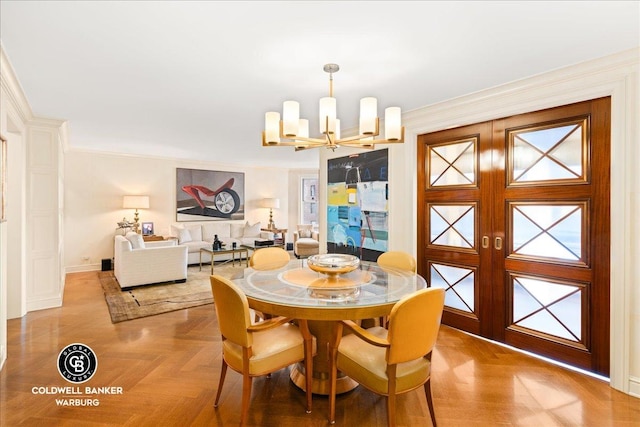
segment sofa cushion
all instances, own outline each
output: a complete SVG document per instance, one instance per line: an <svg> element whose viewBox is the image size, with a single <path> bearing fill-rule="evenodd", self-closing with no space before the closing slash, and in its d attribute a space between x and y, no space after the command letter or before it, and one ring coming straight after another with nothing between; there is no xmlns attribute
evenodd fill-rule
<svg viewBox="0 0 640 427"><path fill-rule="evenodd" d="M178 243L181 244L187 243L192 241L193 240L191 236L191 234L189 230L183 228L178 231Z"/></svg>
<svg viewBox="0 0 640 427"><path fill-rule="evenodd" d="M185 245L188 249L188 253L198 252L202 248L207 248L211 249L212 245L208 242L202 241L191 241L183 244L184 247Z"/></svg>
<svg viewBox="0 0 640 427"><path fill-rule="evenodd" d="M250 226L248 222L245 225L243 233L243 237L245 238L250 237L254 237L259 238L260 236L261 228L261 224L262 223L258 222Z"/></svg>
<svg viewBox="0 0 640 427"><path fill-rule="evenodd" d="M202 240L209 242L213 242L215 234L221 241L231 236L231 228L229 222L214 222L202 225L203 231L202 236Z"/></svg>
<svg viewBox="0 0 640 427"><path fill-rule="evenodd" d="M179 237L180 229L181 231L184 227L176 225L171 225L170 228L170 235L174 237Z"/></svg>
<svg viewBox="0 0 640 427"><path fill-rule="evenodd" d="M189 232L191 237L191 241L201 241L205 239L203 239L202 226L200 225L194 225L190 226L186 226L185 229L189 230Z"/></svg>
<svg viewBox="0 0 640 427"><path fill-rule="evenodd" d="M231 223L230 228L230 237L234 238L235 239L239 239L243 237L245 224L241 223Z"/></svg>
<svg viewBox="0 0 640 427"><path fill-rule="evenodd" d="M311 230L309 229L300 229L298 232L300 238L310 238L311 236Z"/></svg>
<svg viewBox="0 0 640 427"><path fill-rule="evenodd" d="M136 233L130 232L125 236L130 243L131 243L132 249L143 249L145 248L145 244L142 236L141 235Z"/></svg>

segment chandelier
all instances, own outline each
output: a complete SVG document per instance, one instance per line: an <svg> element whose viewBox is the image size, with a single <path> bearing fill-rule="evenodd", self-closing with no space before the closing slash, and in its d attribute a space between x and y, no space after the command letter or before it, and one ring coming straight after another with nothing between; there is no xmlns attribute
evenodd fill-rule
<svg viewBox="0 0 640 427"><path fill-rule="evenodd" d="M299 118L299 103L295 101L284 101L283 106L282 120L279 112L266 112L265 117L265 129L262 133L262 146L294 146L296 151L312 148L325 147L334 150L340 146L348 146L371 149L375 148L375 144L388 143L404 143L404 128L401 124L401 107L389 107L385 109L385 118L384 122L385 130L384 139L374 139L380 135L379 119L377 115L377 99L373 97L365 97L360 100L359 135L341 138L340 131L340 121L337 117L336 109L337 103L333 95L333 73L339 72L339 66L335 64L326 64L323 68L325 72L329 73L329 96L321 98L319 102L319 126L320 138L309 138L309 120Z"/></svg>

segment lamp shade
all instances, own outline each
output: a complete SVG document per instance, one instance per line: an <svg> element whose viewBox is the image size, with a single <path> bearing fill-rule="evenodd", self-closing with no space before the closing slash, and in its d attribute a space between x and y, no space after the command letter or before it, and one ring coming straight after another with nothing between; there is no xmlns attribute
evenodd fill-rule
<svg viewBox="0 0 640 427"><path fill-rule="evenodd" d="M128 195L123 197L123 208L138 209L149 209L149 196L140 196Z"/></svg>
<svg viewBox="0 0 640 427"><path fill-rule="evenodd" d="M266 208L274 209L278 209L280 206L280 200L277 198L265 198L261 200L261 207Z"/></svg>

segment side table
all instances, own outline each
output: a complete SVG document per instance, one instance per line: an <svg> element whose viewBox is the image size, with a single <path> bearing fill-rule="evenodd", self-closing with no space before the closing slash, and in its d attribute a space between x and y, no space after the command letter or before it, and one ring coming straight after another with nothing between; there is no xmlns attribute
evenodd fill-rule
<svg viewBox="0 0 640 427"><path fill-rule="evenodd" d="M275 228L271 229L267 228L261 228L261 231L265 231L274 233L274 239L275 245L281 245L286 251L286 236L288 229Z"/></svg>

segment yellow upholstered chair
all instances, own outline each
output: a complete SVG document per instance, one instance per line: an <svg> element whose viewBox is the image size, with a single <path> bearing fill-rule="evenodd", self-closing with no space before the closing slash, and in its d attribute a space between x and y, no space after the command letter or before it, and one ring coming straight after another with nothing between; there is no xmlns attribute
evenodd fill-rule
<svg viewBox="0 0 640 427"><path fill-rule="evenodd" d="M312 400L312 358L316 351L316 340L310 333L306 321L300 320L298 326L290 323L290 319L278 317L256 324L251 325L248 301L245 295L232 281L214 274L210 278L216 314L222 338L222 366L218 388L214 406L218 406L225 377L228 366L242 374L243 380L241 425L247 421L253 377L266 375L301 361L305 361L307 413L311 412Z"/></svg>
<svg viewBox="0 0 640 427"><path fill-rule="evenodd" d="M279 247L267 247L255 251L250 258L249 266L257 270L269 270L281 268L291 261L291 257L287 251Z"/></svg>
<svg viewBox="0 0 640 427"><path fill-rule="evenodd" d="M377 260L378 265L385 267L396 268L401 270L410 271L415 273L417 268L416 260L413 257L413 256L405 252L399 251L390 251L381 254Z"/></svg>
<svg viewBox="0 0 640 427"><path fill-rule="evenodd" d="M287 251L279 247L267 247L254 251L249 261L249 266L256 270L273 270L281 268L291 261L291 257ZM260 319L266 319L272 317L271 315L261 312L255 311L255 319L256 323Z"/></svg>
<svg viewBox="0 0 640 427"><path fill-rule="evenodd" d="M330 380L330 423L335 423L335 409L337 369L374 393L387 396L387 413L389 426L395 425L396 403L396 395L411 391L423 385L433 425L436 426L430 385L431 363L431 355L438 335L444 303L444 288L428 288L416 292L403 298L395 304L389 316L388 330L378 326L365 330L352 321L347 320L336 322L330 346L331 357ZM343 336L344 326L354 333Z"/></svg>
<svg viewBox="0 0 640 427"><path fill-rule="evenodd" d="M415 258L408 253L400 251L389 251L381 254L377 259L377 264L383 268L387 267L411 272L415 273L417 269L417 264ZM375 324L375 319L367 319L363 321L363 325ZM380 326L386 327L386 317L379 317Z"/></svg>

